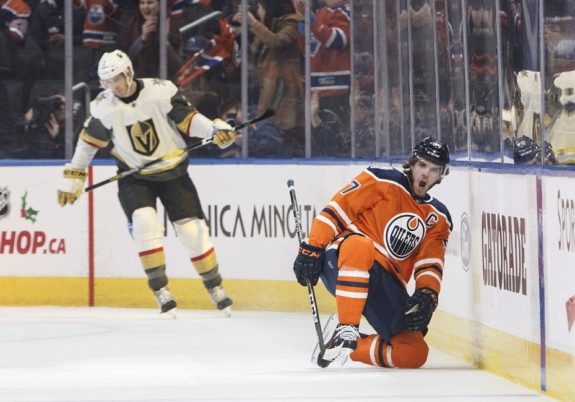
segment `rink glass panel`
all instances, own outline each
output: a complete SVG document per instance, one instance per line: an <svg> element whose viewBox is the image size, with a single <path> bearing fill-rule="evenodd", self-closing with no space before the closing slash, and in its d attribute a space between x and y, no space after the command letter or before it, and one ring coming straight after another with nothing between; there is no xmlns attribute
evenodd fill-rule
<svg viewBox="0 0 575 402"><path fill-rule="evenodd" d="M396 0L388 1L352 0L350 4L350 63L352 75L348 99L340 105L350 116L320 142L314 135L311 125L310 69L306 59L310 39L305 33L309 26L301 25L301 78L304 88L304 112L298 116L300 129L288 134L271 125L257 135L246 129L234 148L225 152L208 147L197 154L205 157L258 158L325 157L371 159L406 157L414 145L428 134L447 142L455 159L466 161L512 162L512 140L519 135L529 135L539 144L548 141L559 145L560 163L570 164L571 139L564 134L570 128L569 102L574 80L568 72L575 70L575 55L573 39L575 1L500 0L496 1L472 0ZM2 90L9 101L6 109L14 122L23 121L25 112L40 97L60 92L74 100L66 103L66 158L71 156L83 120L89 112L89 103L101 90L97 75L97 62L103 52L115 48L117 44L86 47L82 42L86 12L65 1L62 17L70 22L63 42L53 42L43 56L41 73L2 78ZM238 35L237 45L222 63L196 78L181 90L210 118L220 115L231 122L243 121L256 116L260 84L253 48L254 34ZM160 26L156 65L144 70L178 82L176 70L193 57L220 28L217 18L181 31L178 45L170 42L174 24L181 28L211 13L194 5L184 10L181 18L166 23L171 11L164 8ZM221 13L229 23L237 7L249 7L248 0L234 0ZM520 83L520 75L532 77L540 74L539 85ZM319 4L312 1L306 3L308 16L314 13ZM23 158L20 153L3 151L1 158ZM19 54L25 57L30 48L22 47ZM330 116L336 120L344 115L336 111ZM120 28L117 43L126 36ZM174 55L180 64L174 64ZM98 157L107 157L106 151Z"/></svg>

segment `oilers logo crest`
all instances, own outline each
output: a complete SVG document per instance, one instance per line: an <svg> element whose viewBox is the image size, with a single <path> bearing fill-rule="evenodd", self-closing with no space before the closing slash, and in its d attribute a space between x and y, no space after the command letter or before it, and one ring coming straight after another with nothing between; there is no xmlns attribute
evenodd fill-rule
<svg viewBox="0 0 575 402"><path fill-rule="evenodd" d="M420 216L412 213L402 213L390 219L384 230L384 238L386 250L395 258L401 260L406 258L418 247L425 235L426 230L425 225Z"/></svg>
<svg viewBox="0 0 575 402"><path fill-rule="evenodd" d="M96 5L91 5L87 14L87 17L89 21L92 25L98 25L102 23L105 19L105 12L103 6L98 4L94 4Z"/></svg>

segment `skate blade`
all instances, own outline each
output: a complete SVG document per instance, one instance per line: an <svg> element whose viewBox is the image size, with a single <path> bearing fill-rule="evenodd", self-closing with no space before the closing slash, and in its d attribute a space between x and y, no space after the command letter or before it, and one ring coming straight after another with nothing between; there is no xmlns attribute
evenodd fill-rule
<svg viewBox="0 0 575 402"><path fill-rule="evenodd" d="M337 348L333 349L327 350L323 353L314 353L312 356L312 363L317 364L319 367L324 368L328 367L330 364L337 361L340 366L343 366L348 361L349 357L353 350L346 348Z"/></svg>
<svg viewBox="0 0 575 402"><path fill-rule="evenodd" d="M344 366L347 361L348 361L349 357L352 352L352 350L347 348L342 348L341 352L337 358L338 362L340 366Z"/></svg>
<svg viewBox="0 0 575 402"><path fill-rule="evenodd" d="M332 362L338 359L341 355L341 351L342 351L341 347L337 347L337 348L330 349L326 349L326 350L322 356L321 355L322 359L327 361Z"/></svg>
<svg viewBox="0 0 575 402"><path fill-rule="evenodd" d="M316 345L316 349L314 351L312 355L311 362L321 368L325 368L329 366L332 362L333 361L324 359L324 355L319 349L319 345Z"/></svg>
<svg viewBox="0 0 575 402"><path fill-rule="evenodd" d="M220 310L224 315L226 317L231 317L231 315L232 311L231 306L229 306L225 308L221 310Z"/></svg>
<svg viewBox="0 0 575 402"><path fill-rule="evenodd" d="M165 312L161 312L160 315L164 317L173 319L177 319L177 308L174 308Z"/></svg>

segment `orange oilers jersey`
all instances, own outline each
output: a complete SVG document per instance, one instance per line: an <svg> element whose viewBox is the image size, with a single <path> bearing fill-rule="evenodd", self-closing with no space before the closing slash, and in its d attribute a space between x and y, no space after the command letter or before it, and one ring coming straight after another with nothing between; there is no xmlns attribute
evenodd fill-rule
<svg viewBox="0 0 575 402"><path fill-rule="evenodd" d="M28 28L28 23L31 13L31 9L24 0L7 0L0 9L0 16L3 16L9 28L11 35L18 45L23 44Z"/></svg>
<svg viewBox="0 0 575 402"><path fill-rule="evenodd" d="M309 238L310 245L327 248L334 241L352 233L357 233L372 239L376 253L376 260L406 286L413 274L417 288L426 287L433 289L439 293L443 272L445 250L452 227L451 217L445 205L428 194L424 200L418 201L411 195L409 179L406 175L396 169L383 169L371 167L363 171L350 183L339 191L312 222Z"/></svg>
<svg viewBox="0 0 575 402"><path fill-rule="evenodd" d="M345 94L349 91L351 78L350 71L350 48L349 44L350 28L350 3L345 1L334 7L323 7L316 12L310 28L312 34L310 43L311 59L311 91L319 91L321 96L329 96Z"/></svg>
<svg viewBox="0 0 575 402"><path fill-rule="evenodd" d="M91 48L98 48L105 45L116 45L116 28L114 23L110 16L114 14L117 8L115 0L74 0L75 7L82 7L86 10L86 14L83 25L83 46Z"/></svg>

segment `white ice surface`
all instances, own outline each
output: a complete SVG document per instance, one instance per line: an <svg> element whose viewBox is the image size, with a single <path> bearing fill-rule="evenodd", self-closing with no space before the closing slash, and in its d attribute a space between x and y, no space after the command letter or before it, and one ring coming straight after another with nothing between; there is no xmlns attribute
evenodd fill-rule
<svg viewBox="0 0 575 402"><path fill-rule="evenodd" d="M353 362L340 366L321 369L311 364L310 357L316 337L311 314L266 312L234 312L232 318L226 318L217 311L180 310L176 320L161 316L153 309L138 309L28 307L20 308L4 307L0 309L0 401L271 401L275 402L288 401L515 401L550 400L544 396L468 365L433 348L425 368L415 370L380 369Z"/></svg>

